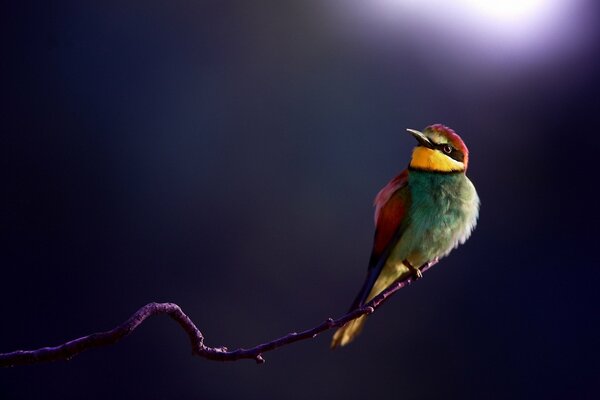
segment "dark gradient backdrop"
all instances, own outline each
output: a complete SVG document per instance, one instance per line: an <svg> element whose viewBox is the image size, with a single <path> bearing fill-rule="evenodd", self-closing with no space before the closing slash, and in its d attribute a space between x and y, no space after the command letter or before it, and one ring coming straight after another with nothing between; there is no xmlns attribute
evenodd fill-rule
<svg viewBox="0 0 600 400"><path fill-rule="evenodd" d="M70 362L0 370L0 399L288 399L451 398L470 399L597 399L600 391L598 287L599 283L597 174L600 98L596 9L579 1L577 14L559 28L576 33L568 44L552 38L541 53L491 41L487 46L464 43L438 29L462 24L441 14L436 24L413 20L411 29L387 29L359 9L347 13L342 2L122 1L87 4L64 1L1 6L1 152L0 352L51 345L115 325L148 301L171 301L180 304L199 326L211 345L247 346L307 327L346 310L364 276L373 231L371 202L378 189L407 164L413 142L403 131L439 121L461 133L473 153L469 173L483 199L480 223L471 239L416 284L402 291L372 318L357 343L340 351L328 351L329 334L267 354L263 367L247 361L223 364L191 357L185 334L167 318L155 318L117 346L85 353Z"/></svg>

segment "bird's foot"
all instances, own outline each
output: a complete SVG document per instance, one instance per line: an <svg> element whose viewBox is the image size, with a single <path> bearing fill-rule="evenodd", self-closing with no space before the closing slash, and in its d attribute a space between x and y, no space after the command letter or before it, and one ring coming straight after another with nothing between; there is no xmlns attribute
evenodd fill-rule
<svg viewBox="0 0 600 400"><path fill-rule="evenodd" d="M412 274L412 277L415 281L422 278L424 276L423 275L420 269L414 267L411 263L406 260L405 259L404 263L408 268Z"/></svg>
<svg viewBox="0 0 600 400"><path fill-rule="evenodd" d="M415 269L413 272L413 279L416 280L421 279L423 276L422 271L418 269Z"/></svg>

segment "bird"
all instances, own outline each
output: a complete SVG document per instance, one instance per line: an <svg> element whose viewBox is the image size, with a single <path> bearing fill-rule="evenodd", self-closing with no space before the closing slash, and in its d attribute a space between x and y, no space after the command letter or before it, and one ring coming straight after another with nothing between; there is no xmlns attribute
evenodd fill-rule
<svg viewBox="0 0 600 400"><path fill-rule="evenodd" d="M366 304L396 281L410 277L416 280L422 277L422 267L439 260L468 239L476 225L479 214L480 200L474 185L466 175L469 159L469 151L462 139L454 130L441 124L428 125L423 131L406 129L418 141L413 150L408 168L404 170L379 191L374 200L375 233L366 278L349 311L352 311ZM339 327L331 340L331 349L351 343L361 331L368 316L363 315Z"/></svg>

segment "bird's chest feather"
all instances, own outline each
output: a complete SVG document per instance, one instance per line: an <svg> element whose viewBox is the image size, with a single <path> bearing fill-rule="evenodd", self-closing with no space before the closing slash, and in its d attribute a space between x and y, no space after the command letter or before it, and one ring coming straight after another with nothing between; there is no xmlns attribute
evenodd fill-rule
<svg viewBox="0 0 600 400"><path fill-rule="evenodd" d="M415 171L411 171L409 178L409 185L411 197L411 204L407 221L408 226L403 237L405 252L419 254L426 261L443 256L467 239L475 225L478 213L479 201L475 188L468 178L463 173L449 174L443 174Z"/></svg>

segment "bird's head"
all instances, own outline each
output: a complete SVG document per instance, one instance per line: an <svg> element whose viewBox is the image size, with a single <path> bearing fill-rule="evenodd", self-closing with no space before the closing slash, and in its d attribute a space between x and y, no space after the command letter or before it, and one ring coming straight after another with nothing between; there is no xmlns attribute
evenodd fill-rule
<svg viewBox="0 0 600 400"><path fill-rule="evenodd" d="M462 172L466 171L468 164L468 149L460 137L452 129L440 124L436 124L426 127L422 132L412 129L407 129L408 132L417 139L418 145L414 148L409 168L424 171L448 173L453 172Z"/></svg>

